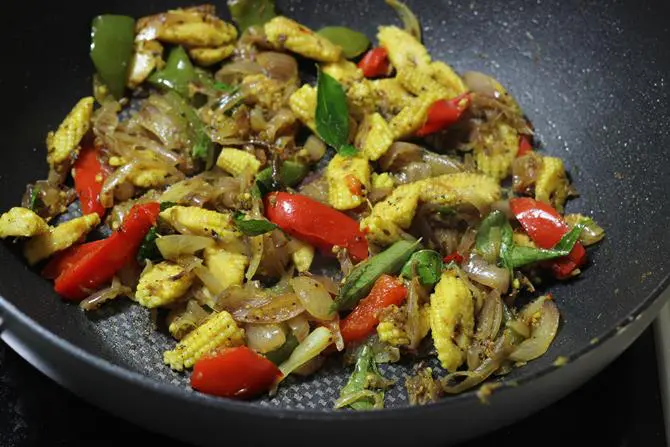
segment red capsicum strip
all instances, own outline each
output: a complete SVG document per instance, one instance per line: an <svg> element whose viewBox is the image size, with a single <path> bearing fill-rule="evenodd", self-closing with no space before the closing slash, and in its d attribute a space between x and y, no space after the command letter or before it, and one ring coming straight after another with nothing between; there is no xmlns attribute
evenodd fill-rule
<svg viewBox="0 0 670 447"><path fill-rule="evenodd" d="M398 278L388 275L382 275L375 283L368 296L362 299L349 315L340 321L340 331L345 343L361 340L371 334L375 329L379 322L379 312L383 309L393 304L398 305L404 301L407 295L407 289Z"/></svg>
<svg viewBox="0 0 670 447"><path fill-rule="evenodd" d="M510 209L530 237L539 247L548 249L554 247L565 234L569 231L569 227L562 217L552 206L528 197L510 199ZM577 268L583 265L586 260L586 251L583 245L578 240L569 255L549 262L556 278L567 278Z"/></svg>
<svg viewBox="0 0 670 447"><path fill-rule="evenodd" d="M526 155L532 152L533 148L529 137L525 135L521 135L519 139L519 146L518 148L517 157L521 157Z"/></svg>
<svg viewBox="0 0 670 447"><path fill-rule="evenodd" d="M82 148L73 166L74 172L74 186L80 201L81 207L83 214L97 213L101 218L104 217L105 209L100 201L100 195L105 177L105 173L102 168L99 158L99 148L93 145Z"/></svg>
<svg viewBox="0 0 670 447"><path fill-rule="evenodd" d="M457 264L461 264L462 263L464 259L462 255L457 251L455 251L450 254L444 257L443 260L444 264L449 263L453 261Z"/></svg>
<svg viewBox="0 0 670 447"><path fill-rule="evenodd" d="M427 119L425 123L416 133L417 136L422 137L437 132L446 128L458 121L463 113L469 105L470 101L470 94L466 93L449 100L439 100L433 103L428 110L427 115Z"/></svg>
<svg viewBox="0 0 670 447"><path fill-rule="evenodd" d="M346 215L328 206L302 195L282 192L275 192L267 195L264 200L266 217L289 234L317 247L326 254L331 253L333 246L344 247L355 261L360 261L368 257L368 244L364 234L360 231L358 222Z"/></svg>
<svg viewBox="0 0 670 447"><path fill-rule="evenodd" d="M376 47L367 52L359 62L357 67L362 70L365 77L368 78L373 78L382 76L386 76L390 74L390 64L387 50L383 47Z"/></svg>
<svg viewBox="0 0 670 447"><path fill-rule="evenodd" d="M100 240L73 246L55 255L47 264L42 271L42 276L48 279L57 279L61 274L69 269L87 254L96 250L101 246L107 244L106 239Z"/></svg>
<svg viewBox="0 0 670 447"><path fill-rule="evenodd" d="M191 384L192 388L203 393L223 397L244 399L253 397L269 389L282 375L281 371L270 361L245 346L224 349L211 356L205 356L196 362L191 377Z"/></svg>
<svg viewBox="0 0 670 447"><path fill-rule="evenodd" d="M92 247L80 251L78 260L73 253L64 264L68 267L55 279L55 291L67 300L81 300L105 283L111 280L115 273L134 257L142 241L149 230L155 223L160 210L159 204L155 202L134 205L124 220L120 229L116 231L108 238L98 242Z"/></svg>

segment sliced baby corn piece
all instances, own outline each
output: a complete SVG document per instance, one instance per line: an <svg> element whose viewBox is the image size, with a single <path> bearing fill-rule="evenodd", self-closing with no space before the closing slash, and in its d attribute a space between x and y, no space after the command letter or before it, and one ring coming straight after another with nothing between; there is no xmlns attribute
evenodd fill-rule
<svg viewBox="0 0 670 447"><path fill-rule="evenodd" d="M216 247L205 248L204 255L205 265L218 280L224 290L235 285L242 285L244 280L244 275L249 262L248 257L243 254L237 253Z"/></svg>
<svg viewBox="0 0 670 447"><path fill-rule="evenodd" d="M380 26L377 36L380 45L387 50L390 62L398 69L408 67L425 66L432 62L426 48L413 36L407 32L395 26Z"/></svg>
<svg viewBox="0 0 670 447"><path fill-rule="evenodd" d="M420 194L421 182L398 186L388 197L374 205L370 215L362 219L360 225L361 230L366 232L368 238L374 242L381 245L389 245L401 238L401 230L409 227L416 212L417 207Z"/></svg>
<svg viewBox="0 0 670 447"><path fill-rule="evenodd" d="M162 58L163 51L163 47L157 40L150 40L146 41L135 41L133 57L129 71L127 86L132 89L137 87L144 82L155 69L159 69L164 66L164 62Z"/></svg>
<svg viewBox="0 0 670 447"><path fill-rule="evenodd" d="M195 363L199 359L204 355L214 352L218 348L239 346L244 344L244 330L238 327L233 318L229 313L225 311L213 313L199 326L188 334L177 344L175 349L164 353L164 362L174 370L181 371L187 368L191 368Z"/></svg>
<svg viewBox="0 0 670 447"><path fill-rule="evenodd" d="M368 81L373 93L373 95L378 107L386 113L395 115L403 109L403 108L416 98L405 89L396 77L390 78L379 79Z"/></svg>
<svg viewBox="0 0 670 447"><path fill-rule="evenodd" d="M136 40L158 40L177 45L182 45L190 47L219 47L225 44L234 42L237 38L237 30L234 25L223 21L215 15L215 9L211 4L188 8L171 10L167 12L145 17L138 20L136 27Z"/></svg>
<svg viewBox="0 0 670 447"><path fill-rule="evenodd" d="M295 239L293 239L291 243L297 247L291 254L292 261L296 268L299 273L303 273L309 271L315 255L315 248L311 245L305 242Z"/></svg>
<svg viewBox="0 0 670 447"><path fill-rule="evenodd" d="M239 149L231 148L223 148L216 162L217 166L234 176L239 176L246 173L256 174L258 171L261 165L260 161L251 153Z"/></svg>
<svg viewBox="0 0 670 447"><path fill-rule="evenodd" d="M473 150L474 159L478 170L498 180L502 180L511 174L512 163L517 155L519 143L519 136L516 130L505 123L501 123L497 126L495 131L488 134L476 144Z"/></svg>
<svg viewBox="0 0 670 447"><path fill-rule="evenodd" d="M48 231L34 237L27 241L24 247L24 255L27 259L28 263L32 265L52 255L69 247L81 239L100 223L100 218L97 213L93 213L70 220L55 227L50 227Z"/></svg>
<svg viewBox="0 0 670 447"><path fill-rule="evenodd" d="M317 92L315 88L307 84L305 84L293 93L289 98L289 107L294 114L300 121L314 132L316 133L315 112L316 108Z"/></svg>
<svg viewBox="0 0 670 447"><path fill-rule="evenodd" d="M356 82L363 80L364 76L362 70L358 68L356 64L345 59L341 59L335 62L325 63L321 64L321 70L332 77L344 86L348 86Z"/></svg>
<svg viewBox="0 0 670 447"><path fill-rule="evenodd" d="M163 261L146 268L142 273L136 289L135 298L138 303L143 306L149 308L153 308L166 305L175 301L185 294L192 284L193 280L193 273L185 271L183 267L170 261Z"/></svg>
<svg viewBox="0 0 670 447"><path fill-rule="evenodd" d="M235 46L231 44L213 48L192 48L188 50L189 56L193 59L195 63L201 66L208 67L224 60L233 54L235 50Z"/></svg>
<svg viewBox="0 0 670 447"><path fill-rule="evenodd" d="M433 339L441 365L450 372L455 372L465 359L465 353L471 341L474 328L474 305L471 292L462 280L456 276L454 272L445 271L430 298L430 322Z"/></svg>
<svg viewBox="0 0 670 447"><path fill-rule="evenodd" d="M269 43L278 49L286 49L293 52L314 60L325 62L335 62L339 60L341 56L341 48L310 29L284 16L277 16L264 25L265 34Z"/></svg>
<svg viewBox="0 0 670 447"><path fill-rule="evenodd" d="M438 205L451 206L465 204L473 204L479 208L489 205L497 200L501 197L501 189L499 183L491 177L482 174L472 173L457 173L453 174L446 174L436 177L424 180L420 192L421 201Z"/></svg>
<svg viewBox="0 0 670 447"><path fill-rule="evenodd" d="M467 87L461 77L446 63L440 61L436 61L431 63L428 69L434 79L448 90L448 98L453 98L468 91Z"/></svg>
<svg viewBox="0 0 670 447"><path fill-rule="evenodd" d="M180 233L185 234L190 234L213 237L224 242L229 241L240 236L234 225L233 220L231 215L197 207L178 206L174 206L165 210L160 213L160 218L164 220Z"/></svg>
<svg viewBox="0 0 670 447"><path fill-rule="evenodd" d="M543 156L541 167L538 173L535 188L535 198L540 201L553 205L560 212L562 211L569 192L569 184L562 160L556 157Z"/></svg>
<svg viewBox="0 0 670 447"><path fill-rule="evenodd" d="M326 177L329 187L328 198L330 205L339 210L346 210L356 208L365 202L365 195L370 185L370 166L366 159L359 157L347 157L337 154L330 162L326 170Z"/></svg>
<svg viewBox="0 0 670 447"><path fill-rule="evenodd" d="M359 127L355 140L355 144L361 151L363 157L374 161L380 158L389 148L393 142L393 134L389 125L383 117L378 113L367 115Z"/></svg>
<svg viewBox="0 0 670 447"><path fill-rule="evenodd" d="M48 133L46 142L48 151L47 160L51 167L55 167L74 157L79 148L80 142L90 128L90 121L93 110L94 97L85 97L80 100L69 113L56 131Z"/></svg>
<svg viewBox="0 0 670 447"><path fill-rule="evenodd" d="M0 238L13 237L30 237L45 233L49 231L49 226L44 219L31 210L23 207L14 207L0 216Z"/></svg>

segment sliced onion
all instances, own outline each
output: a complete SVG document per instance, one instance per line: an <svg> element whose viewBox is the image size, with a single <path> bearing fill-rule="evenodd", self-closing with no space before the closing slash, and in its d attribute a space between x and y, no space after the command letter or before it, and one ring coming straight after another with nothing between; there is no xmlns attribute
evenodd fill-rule
<svg viewBox="0 0 670 447"><path fill-rule="evenodd" d="M307 153L310 161L315 162L323 158L326 153L326 145L321 139L314 135L310 135L305 142L303 147Z"/></svg>
<svg viewBox="0 0 670 447"><path fill-rule="evenodd" d="M263 72L263 68L258 64L254 62L246 60L235 62L224 65L221 69L217 71L215 77L219 81L229 84L242 77L251 74L259 74Z"/></svg>
<svg viewBox="0 0 670 447"><path fill-rule="evenodd" d="M304 312L305 310L297 296L292 293L287 293L275 296L266 304L262 306L250 309L240 309L232 314L236 321L251 323L279 323L287 321Z"/></svg>
<svg viewBox="0 0 670 447"><path fill-rule="evenodd" d="M172 309L168 315L166 321L170 329L170 333L178 340L181 340L184 336L197 327L209 316L209 313L200 306L196 300L192 299L187 302L185 307Z"/></svg>
<svg viewBox="0 0 670 447"><path fill-rule="evenodd" d="M416 16L406 4L398 0L386 0L386 3L394 9L403 23L405 30L417 40L421 42L422 39L421 34L421 26Z"/></svg>
<svg viewBox="0 0 670 447"><path fill-rule="evenodd" d="M179 257L185 255L192 255L201 250L214 245L214 240L205 236L185 235L169 235L160 237L156 241L156 245L164 259L175 260Z"/></svg>
<svg viewBox="0 0 670 447"><path fill-rule="evenodd" d="M201 265L197 265L193 270L196 275L209 291L215 296L220 294L226 289L221 282L207 267Z"/></svg>
<svg viewBox="0 0 670 447"><path fill-rule="evenodd" d="M320 320L331 320L337 315L333 310L333 300L330 294L320 282L312 278L305 276L299 276L291 279L290 283L298 298L308 313L316 318Z"/></svg>
<svg viewBox="0 0 670 447"><path fill-rule="evenodd" d="M275 324L248 324L244 326L247 346L254 350L263 354L277 349L283 345L286 340L286 335L284 330L281 325Z"/></svg>
<svg viewBox="0 0 670 447"><path fill-rule="evenodd" d="M264 306L272 300L273 296L263 289L257 281L250 281L242 286L232 286L225 290L222 294L217 297L216 310L226 310L234 316L240 313L248 312L252 309Z"/></svg>
<svg viewBox="0 0 670 447"><path fill-rule="evenodd" d="M511 354L510 359L517 361L526 362L538 358L546 352L556 335L558 328L560 319L560 315L557 307L552 300L546 300L542 305L540 318L536 326L532 329L530 338L522 342L515 351Z"/></svg>
<svg viewBox="0 0 670 447"><path fill-rule="evenodd" d="M266 75L281 82L286 82L295 81L298 77L298 65L296 59L289 54L269 51L256 54L256 63L264 70Z"/></svg>
<svg viewBox="0 0 670 447"><path fill-rule="evenodd" d="M507 322L506 326L525 339L530 337L531 331L528 325L519 319L515 319Z"/></svg>
<svg viewBox="0 0 670 447"><path fill-rule="evenodd" d="M508 219L513 219L514 215L511 211L510 205L508 199L502 199L495 202L491 205L491 211L500 211L504 213Z"/></svg>
<svg viewBox="0 0 670 447"><path fill-rule="evenodd" d="M498 89L498 83L491 77L480 72L472 71L463 72L463 80L470 91L495 98L499 98L501 95Z"/></svg>
<svg viewBox="0 0 670 447"><path fill-rule="evenodd" d="M301 342L307 337L310 331L310 327L309 322L307 318L304 314L302 314L290 319L286 322L292 331L293 335Z"/></svg>
<svg viewBox="0 0 670 447"><path fill-rule="evenodd" d="M441 155L427 150L424 150L422 154L423 161L427 163L430 167L432 176L437 176L445 174L464 172L465 167L461 161L445 155Z"/></svg>
<svg viewBox="0 0 670 447"><path fill-rule="evenodd" d="M461 267L472 280L497 290L502 294L506 293L509 288L510 278L510 274L508 270L496 266L488 263L477 254L472 253L469 257L467 262Z"/></svg>
<svg viewBox="0 0 670 447"><path fill-rule="evenodd" d="M132 296L132 290L122 284L120 280L114 275L111 285L108 287L95 292L80 302L79 307L87 311L91 311L99 308L104 303L120 296Z"/></svg>
<svg viewBox="0 0 670 447"><path fill-rule="evenodd" d="M283 375L280 381L282 380L292 372L313 358L317 356L330 345L333 341L332 333L326 327L318 327L307 336L304 341L299 344L287 360L280 365L279 368Z"/></svg>
<svg viewBox="0 0 670 447"><path fill-rule="evenodd" d="M401 169L411 162L417 162L422 160L424 151L422 147L415 144L404 142L394 142L389 148L380 158L378 162L381 169L386 172L386 171L395 172Z"/></svg>
<svg viewBox="0 0 670 447"><path fill-rule="evenodd" d="M432 168L428 163L422 162L411 162L398 171L395 178L399 184L404 184L413 183L431 177L432 173Z"/></svg>
<svg viewBox="0 0 670 447"><path fill-rule="evenodd" d="M458 253L462 255L468 254L475 243L477 232L474 228L469 228L462 237L460 242L457 248Z"/></svg>
<svg viewBox="0 0 670 447"><path fill-rule="evenodd" d="M335 316L332 320L324 321L319 322L324 326L329 329L333 335L333 340L335 344L337 350L341 352L345 349L345 343L340 330L340 322L339 315L335 312Z"/></svg>
<svg viewBox="0 0 670 447"><path fill-rule="evenodd" d="M480 341L494 339L498 333L502 322L503 314L503 305L500 292L494 289L487 295L477 320L477 330L475 334L475 338Z"/></svg>
<svg viewBox="0 0 670 447"><path fill-rule="evenodd" d="M416 349L421 341L420 334L421 321L419 297L421 286L418 277L414 277L410 283L408 291L407 304L407 319L406 328L408 337L410 342L408 347L413 350Z"/></svg>
<svg viewBox="0 0 670 447"><path fill-rule="evenodd" d="M347 249L341 248L337 253L336 257L340 265L340 270L345 277L351 272L354 267L353 262L350 257Z"/></svg>
<svg viewBox="0 0 670 447"><path fill-rule="evenodd" d="M250 259L250 263L246 273L246 280L249 281L252 279L258 270L263 257L264 239L263 235L248 237L248 243L250 248L251 254Z"/></svg>
<svg viewBox="0 0 670 447"><path fill-rule="evenodd" d="M449 374L440 380L440 384L444 392L451 394L458 394L477 385L485 380L495 372L509 356L510 353L514 348L510 337L508 331L504 331L502 335L498 338L492 351L492 355L482 362L475 370L469 371L459 371ZM452 383L461 379L465 379L455 384Z"/></svg>
<svg viewBox="0 0 670 447"><path fill-rule="evenodd" d="M124 182L133 171L140 164L140 160L136 159L123 166L115 170L113 174L108 177L103 184L100 195L100 203L106 208L113 206L114 196L114 189L119 185Z"/></svg>
<svg viewBox="0 0 670 447"><path fill-rule="evenodd" d="M310 274L308 272L308 276L320 282L326 289L330 294L334 296L339 293L340 286L338 282L331 278L327 276Z"/></svg>

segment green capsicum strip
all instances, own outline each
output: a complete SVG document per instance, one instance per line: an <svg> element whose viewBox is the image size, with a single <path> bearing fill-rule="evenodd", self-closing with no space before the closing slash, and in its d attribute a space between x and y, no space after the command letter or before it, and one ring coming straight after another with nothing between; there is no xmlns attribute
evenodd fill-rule
<svg viewBox="0 0 670 447"><path fill-rule="evenodd" d="M91 30L91 37L90 56L98 74L113 96L118 99L122 97L124 93L130 64L133 52L135 20L131 17L118 15L100 15L93 19Z"/></svg>
<svg viewBox="0 0 670 447"><path fill-rule="evenodd" d="M334 303L334 309L337 310L351 309L357 304L359 300L368 294L372 288L376 280L383 274L397 274L410 257L420 246L420 241L413 242L401 240L395 243L384 251L355 266L347 277L340 290L340 292Z"/></svg>
<svg viewBox="0 0 670 447"><path fill-rule="evenodd" d="M185 98L189 98L189 84L199 79L199 77L194 68L186 52L183 47L177 46L170 51L165 67L161 70L153 73L147 80L155 86L168 88L175 91Z"/></svg>

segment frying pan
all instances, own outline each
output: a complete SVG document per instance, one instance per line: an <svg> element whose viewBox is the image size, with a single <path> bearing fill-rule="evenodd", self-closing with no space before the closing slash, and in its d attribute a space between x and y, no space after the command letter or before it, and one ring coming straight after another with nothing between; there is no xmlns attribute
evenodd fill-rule
<svg viewBox="0 0 670 447"><path fill-rule="evenodd" d="M26 267L14 243L0 245L0 306L2 339L49 376L95 404L151 429L196 443L213 445L236 437L248 443L341 444L344 439L390 444L451 444L492 430L538 410L578 387L621 353L653 319L665 300L663 292L669 284L670 210L666 196L669 192L670 102L667 85L670 62L668 55L670 2L626 0L608 3L581 0L553 1L409 1L422 22L425 43L435 58L448 61L459 71L476 70L490 73L510 89L533 122L545 153L562 156L581 194L567 209L589 213L606 228L607 238L590 253L590 264L579 279L552 288L563 317L559 333L548 354L509 375L484 406L473 391L422 407L408 408L402 378L411 370L411 364L384 365L384 375L401 380L386 397L387 410L363 413L331 410L333 400L350 372L332 364L312 378L288 381L277 396L248 403L207 397L188 390L186 379L161 365L161 353L168 345L168 337L152 328L147 312L120 300L91 315L61 301L35 271ZM3 158L0 168L0 208L6 209L17 203L26 183L46 175L44 136L55 127L78 98L91 93L92 66L87 56L90 18L101 13L119 13L137 17L185 4L178 1L116 1L73 3L23 1L14 3L0 31L6 54L0 76L4 98L1 125ZM313 28L341 23L374 36L378 24L398 23L392 11L380 1L340 0L336 2L298 0L278 3L280 10ZM559 355L569 359L563 367L553 366Z"/></svg>

